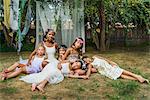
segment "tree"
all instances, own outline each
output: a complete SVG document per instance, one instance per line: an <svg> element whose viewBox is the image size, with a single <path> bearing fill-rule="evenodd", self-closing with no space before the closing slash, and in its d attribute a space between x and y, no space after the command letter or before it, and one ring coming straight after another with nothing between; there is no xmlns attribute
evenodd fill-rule
<svg viewBox="0 0 150 100"><path fill-rule="evenodd" d="M100 30L100 32L93 33L97 36L96 37L98 37L98 41L97 38L94 39L96 39L95 42L99 42L95 44L97 44L97 49L101 50L99 51L104 51L106 50L106 46L105 39L106 41L105 32L106 34L105 29L105 21L106 23L105 16L105 9L104 0L95 0L94 2L90 0L85 0L86 3L85 8L85 16L90 17L91 21L89 22L92 24L94 24L94 22L90 22L92 21L96 21L97 19L94 17L97 17L98 18L99 24L98 26ZM95 25L90 25L93 26ZM94 29L95 31L95 28Z"/></svg>
<svg viewBox="0 0 150 100"><path fill-rule="evenodd" d="M101 51L105 51L106 50L105 37L105 17L104 4L104 0L100 0L99 6L98 10L99 8L99 20L100 34L98 35L100 42L100 49Z"/></svg>

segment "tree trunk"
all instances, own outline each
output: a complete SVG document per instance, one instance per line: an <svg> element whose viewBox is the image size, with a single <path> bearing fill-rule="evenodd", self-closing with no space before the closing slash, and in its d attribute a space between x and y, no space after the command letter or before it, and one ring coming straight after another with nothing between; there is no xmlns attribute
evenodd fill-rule
<svg viewBox="0 0 150 100"><path fill-rule="evenodd" d="M100 40L100 51L105 51L106 50L105 37L105 17L104 4L103 0L100 0L99 9L99 22L100 20L99 24L100 30L100 34L98 35Z"/></svg>

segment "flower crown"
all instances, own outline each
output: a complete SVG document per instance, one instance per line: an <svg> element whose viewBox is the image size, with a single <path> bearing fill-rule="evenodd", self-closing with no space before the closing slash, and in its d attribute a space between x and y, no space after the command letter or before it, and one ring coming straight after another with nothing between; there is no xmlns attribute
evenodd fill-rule
<svg viewBox="0 0 150 100"><path fill-rule="evenodd" d="M84 41L77 37L76 40L77 38L77 42L78 40L82 45L84 42Z"/></svg>

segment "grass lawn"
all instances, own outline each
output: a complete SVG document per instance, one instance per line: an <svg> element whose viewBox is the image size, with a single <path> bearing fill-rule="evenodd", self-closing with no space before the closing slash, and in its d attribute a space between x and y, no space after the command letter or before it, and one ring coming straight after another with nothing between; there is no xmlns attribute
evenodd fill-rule
<svg viewBox="0 0 150 100"><path fill-rule="evenodd" d="M58 84L54 85L52 85L48 84L45 89L46 93L41 93L38 91L32 92L30 91L31 85L26 83L19 80L18 80L21 75L15 78L6 80L7 81L0 81L0 100L56 100L108 100L150 100L150 84L140 84L139 82L121 79L119 79L115 81L100 75L101 74L95 73L97 74L92 74L89 80L73 79L67 78L62 82ZM141 75L150 80L150 54L149 50L142 50L138 51L131 49L122 49L118 50L111 50L106 52L98 53L97 51L87 50L89 51L85 54L90 56L94 55L100 55L116 62L123 68L125 69ZM0 72L4 68L8 67L18 60L19 58L15 52L7 52L3 53L0 53ZM24 59L25 59L29 56L30 52L22 52L21 54Z"/></svg>

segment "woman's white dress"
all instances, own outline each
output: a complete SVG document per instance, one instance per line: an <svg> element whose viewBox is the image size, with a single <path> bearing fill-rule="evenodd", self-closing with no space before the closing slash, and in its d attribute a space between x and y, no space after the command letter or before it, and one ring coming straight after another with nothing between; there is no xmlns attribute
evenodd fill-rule
<svg viewBox="0 0 150 100"><path fill-rule="evenodd" d="M26 76L22 77L20 80L24 81L28 83L35 83L37 84L41 82L46 79L50 84L55 84L60 82L63 81L64 77L62 73L61 72L57 67L59 61L55 58L55 54L56 50L55 47L50 47L44 46L46 47L46 51L48 55L48 59L47 61L49 62L40 73L31 74Z"/></svg>
<svg viewBox="0 0 150 100"><path fill-rule="evenodd" d="M123 71L123 69L122 69L118 66L114 66L110 65L107 61L103 60L104 59L95 58L93 62L91 63L93 66L94 67L98 70L99 73L105 76L115 80L118 78L119 78Z"/></svg>

